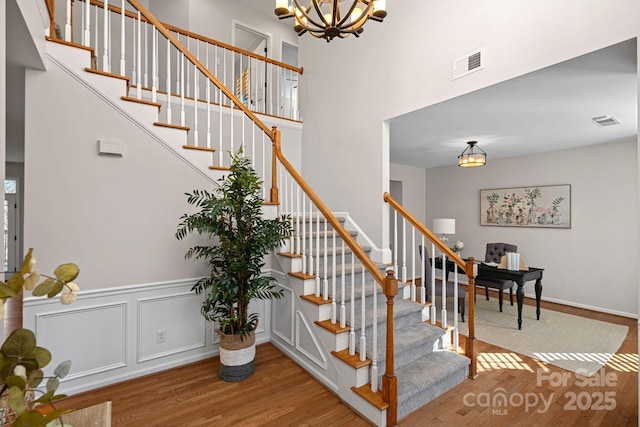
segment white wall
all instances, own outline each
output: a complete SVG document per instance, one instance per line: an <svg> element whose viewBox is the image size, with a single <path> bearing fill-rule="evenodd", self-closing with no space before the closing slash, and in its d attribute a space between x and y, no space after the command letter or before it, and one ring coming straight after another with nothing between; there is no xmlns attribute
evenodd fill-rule
<svg viewBox="0 0 640 427"><path fill-rule="evenodd" d="M50 66L47 72L27 70L26 85L24 248L34 247L41 271L50 271L61 262L76 262L82 270L78 282L82 289L99 289L202 276L208 271L200 261L184 260L184 254L196 240L177 241L174 235L181 215L189 210L184 193L199 189L211 189L213 184L152 138L138 126L56 66ZM124 145L124 157L100 156L96 145L99 139L118 141Z"/></svg>
<svg viewBox="0 0 640 427"><path fill-rule="evenodd" d="M430 229L430 224L426 223L426 170L422 168L418 168L404 165L390 164L390 180L398 181L402 181L402 206L406 209L419 221Z"/></svg>
<svg viewBox="0 0 640 427"><path fill-rule="evenodd" d="M332 210L350 211L354 218L372 238L386 246L387 228L381 196L388 187L388 149L383 120L448 99L638 36L640 32L640 2L624 0L605 2L594 0L574 0L559 2L550 0L509 2L494 0L483 1L429 2L422 0L387 2L389 15L383 23L369 22L361 37L325 42L308 36L299 38L300 62L305 71L302 89L304 96L301 109L305 110L303 164L305 177ZM451 77L452 61L479 47L486 47L487 62L484 70L454 81ZM326 174L327 165L331 165L331 175Z"/></svg>
<svg viewBox="0 0 640 427"><path fill-rule="evenodd" d="M544 268L543 299L632 316L637 313L637 251L638 211L637 158L636 140L507 159L490 160L485 167L463 170L456 166L426 169L427 224L435 217L456 218L456 233L449 240L462 239L465 243L464 255L483 259L487 242L505 242L515 244L529 266ZM571 229L480 226L480 189L490 189L571 184ZM525 287L525 292L533 295L533 284Z"/></svg>

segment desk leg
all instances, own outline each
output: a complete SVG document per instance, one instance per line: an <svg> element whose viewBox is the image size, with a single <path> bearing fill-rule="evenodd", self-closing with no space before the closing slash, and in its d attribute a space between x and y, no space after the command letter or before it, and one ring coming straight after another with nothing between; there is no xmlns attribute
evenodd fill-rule
<svg viewBox="0 0 640 427"><path fill-rule="evenodd" d="M518 318L518 327L519 331L521 329L522 321L522 311L524 299L524 280L518 280L517 282L516 280L517 286L517 296Z"/></svg>
<svg viewBox="0 0 640 427"><path fill-rule="evenodd" d="M537 320L541 319L540 318L540 305L542 289L541 278L538 278L535 283L536 303L536 308Z"/></svg>

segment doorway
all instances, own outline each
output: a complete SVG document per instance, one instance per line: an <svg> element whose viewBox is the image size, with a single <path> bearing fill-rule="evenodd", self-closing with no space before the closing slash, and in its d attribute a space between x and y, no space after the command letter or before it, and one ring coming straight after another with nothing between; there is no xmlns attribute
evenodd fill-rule
<svg viewBox="0 0 640 427"><path fill-rule="evenodd" d="M19 210L17 192L17 179L8 177L5 181L4 221L4 272L13 272L17 271L20 258L19 253L19 216L18 214Z"/></svg>
<svg viewBox="0 0 640 427"><path fill-rule="evenodd" d="M269 113L270 109L268 97L269 79L266 62L246 55L238 55L234 62L234 93L248 108L255 112L264 113ZM270 53L269 44L270 36L257 30L235 22L234 29L234 45L239 48L257 55L268 58Z"/></svg>

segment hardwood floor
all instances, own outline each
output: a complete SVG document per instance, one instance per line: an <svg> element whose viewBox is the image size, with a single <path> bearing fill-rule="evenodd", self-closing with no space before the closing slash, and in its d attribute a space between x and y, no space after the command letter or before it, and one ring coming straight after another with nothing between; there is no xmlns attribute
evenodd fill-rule
<svg viewBox="0 0 640 427"><path fill-rule="evenodd" d="M486 343L478 342L479 362L479 377L466 381L400 421L401 426L463 426L467 425L502 426L638 426L638 337L636 320L551 303L543 302L543 308L629 326L629 333L618 352L590 383L575 374L550 366L545 377L536 371L545 365L529 357L519 355ZM256 372L252 377L239 383L224 383L217 378L219 361L217 357L178 368L70 397L57 404L57 408L82 408L108 400L112 400L112 426L364 426L368 424L298 366L269 343L257 347ZM493 405L485 400L500 395L501 389L508 399L506 406Z"/></svg>

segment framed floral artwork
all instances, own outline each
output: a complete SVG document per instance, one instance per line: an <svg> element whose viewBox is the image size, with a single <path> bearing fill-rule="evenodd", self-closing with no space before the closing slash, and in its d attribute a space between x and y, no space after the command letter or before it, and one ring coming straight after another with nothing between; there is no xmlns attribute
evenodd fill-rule
<svg viewBox="0 0 640 427"><path fill-rule="evenodd" d="M537 227L558 228L571 228L571 187L568 183L563 185L537 186L480 190L480 225L495 226Z"/></svg>

